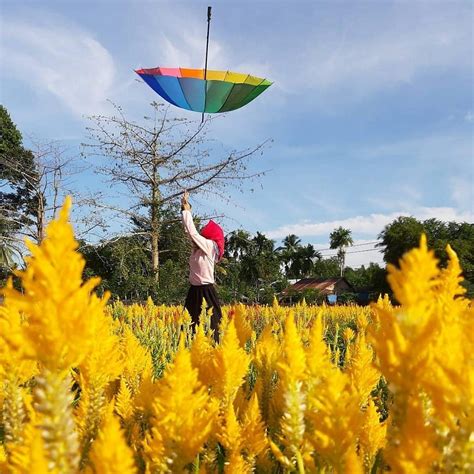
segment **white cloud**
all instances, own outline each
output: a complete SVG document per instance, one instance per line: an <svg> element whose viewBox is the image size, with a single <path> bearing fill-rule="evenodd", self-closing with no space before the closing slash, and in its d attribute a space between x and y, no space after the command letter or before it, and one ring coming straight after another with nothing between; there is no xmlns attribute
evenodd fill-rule
<svg viewBox="0 0 474 474"><path fill-rule="evenodd" d="M194 32L188 30L184 31L174 31L169 33L163 32L161 41L160 56L161 64L151 65L151 67L159 66L170 67L177 67L200 68L204 66L204 50L203 46L202 33ZM215 63L221 55L222 47L219 42L213 40L212 48L209 54L208 63L213 65L209 69L215 69Z"/></svg>
<svg viewBox="0 0 474 474"><path fill-rule="evenodd" d="M21 20L13 18L2 18L2 76L25 82L25 87L29 87L40 93L47 91L58 99L76 115L96 113L102 109L114 82L115 68L113 59L107 50L87 32L73 25L65 25L64 19L53 16L49 18L45 17L35 21Z"/></svg>
<svg viewBox="0 0 474 474"><path fill-rule="evenodd" d="M145 16L150 7L141 1L136 7L141 9L148 26L139 28L137 35L142 35L143 39L140 55L140 67L148 68L157 66L168 67L204 68L205 56L205 25L202 16L197 17L190 8L190 6L173 2L163 4L159 15ZM208 62L210 69L217 69L222 66L226 67L223 63L225 56L225 49L222 42L211 32ZM150 41L149 31L157 32L154 41Z"/></svg>
<svg viewBox="0 0 474 474"><path fill-rule="evenodd" d="M474 206L474 186L473 177L471 173L471 178L458 176L459 177L454 177L450 180L451 188L451 198L454 203L456 203L459 208L464 209L470 209L472 213Z"/></svg>
<svg viewBox="0 0 474 474"><path fill-rule="evenodd" d="M289 93L298 92L300 88L311 89L323 98L331 93L331 104L334 99L331 92L343 92L342 98L346 101L400 85L411 83L418 75L448 70L459 70L470 71L472 64L472 29L472 11L457 4L458 8L448 5L417 2L409 5L402 2L389 6L377 8L376 3L370 12L360 13L356 5L351 9L351 13L338 24L313 29L312 34L304 38L305 42L303 49L292 57L285 57L288 66L275 71L279 81Z"/></svg>
<svg viewBox="0 0 474 474"><path fill-rule="evenodd" d="M474 113L472 111L468 111L465 116L465 120L468 122L470 122L474 121Z"/></svg>
<svg viewBox="0 0 474 474"><path fill-rule="evenodd" d="M317 223L308 222L299 224L291 224L285 225L273 230L266 231L265 234L271 238L282 238L290 234L295 234L302 237L315 236L326 236L336 228L340 226L350 229L355 234L360 234L374 237L388 224L399 216L413 216L421 220L435 218L444 221L461 221L474 222L474 213L472 210L463 212L450 207L418 207L411 210L402 210L386 214L379 214L375 213L365 216L361 215L348 218Z"/></svg>

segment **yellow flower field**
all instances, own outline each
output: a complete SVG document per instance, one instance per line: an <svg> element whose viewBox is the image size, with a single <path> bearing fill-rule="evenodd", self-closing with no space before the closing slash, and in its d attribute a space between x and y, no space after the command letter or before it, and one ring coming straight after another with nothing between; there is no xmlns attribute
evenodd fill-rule
<svg viewBox="0 0 474 474"><path fill-rule="evenodd" d="M214 345L205 316L193 338L189 318L180 307L112 304L94 294L98 280L81 281L84 264L68 220L70 204L67 200L59 218L48 226L47 237L39 247L29 243L31 253L26 270L19 272L24 291L20 292L10 283L2 290L5 299L0 309L0 471L15 473L179 473L183 472L232 473L378 473L471 472L474 468L474 434L473 306L463 296L458 259L448 246L449 266L442 270L422 237L419 247L405 255L398 268L389 267L389 281L400 306L392 306L386 297L372 307L319 307L302 304L295 307L247 307L240 305L224 308L220 345Z"/></svg>

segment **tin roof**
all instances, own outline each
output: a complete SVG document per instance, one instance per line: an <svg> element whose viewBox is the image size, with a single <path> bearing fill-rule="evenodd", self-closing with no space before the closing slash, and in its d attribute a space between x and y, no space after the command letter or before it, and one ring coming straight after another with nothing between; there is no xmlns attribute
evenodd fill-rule
<svg viewBox="0 0 474 474"><path fill-rule="evenodd" d="M324 293L330 291L328 288L336 284L340 281L344 281L348 286L348 287L352 288L352 285L343 277L339 277L337 278L305 278L298 281L285 290L286 293L289 290L298 291L302 291L308 289L314 289Z"/></svg>

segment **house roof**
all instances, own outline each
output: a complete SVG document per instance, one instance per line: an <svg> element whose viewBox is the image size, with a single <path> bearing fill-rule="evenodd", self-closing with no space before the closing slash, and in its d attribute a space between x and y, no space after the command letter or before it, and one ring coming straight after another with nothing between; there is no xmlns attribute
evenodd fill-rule
<svg viewBox="0 0 474 474"><path fill-rule="evenodd" d="M285 292L290 289L294 291L302 291L308 289L314 289L323 292L327 291L328 287L337 284L338 282L343 281L352 289L352 285L343 277L338 277L336 278L305 278L298 281L289 287Z"/></svg>

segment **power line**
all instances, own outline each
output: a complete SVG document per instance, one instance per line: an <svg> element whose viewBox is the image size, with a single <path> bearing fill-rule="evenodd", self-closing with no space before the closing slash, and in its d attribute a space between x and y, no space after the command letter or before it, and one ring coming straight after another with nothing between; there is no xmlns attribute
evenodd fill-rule
<svg viewBox="0 0 474 474"><path fill-rule="evenodd" d="M346 255L349 254L361 253L368 252L376 251L381 252L381 250L377 248L374 248L370 249L358 250L349 252L345 252ZM330 257L337 256L336 252L335 254L328 254L322 255L325 257Z"/></svg>
<svg viewBox="0 0 474 474"><path fill-rule="evenodd" d="M347 247L355 247L371 245L377 244L381 243L378 241L373 241L371 242L370 242L355 244ZM321 252L322 251L337 250L335 249L330 248L327 248L323 249L316 249ZM348 253L350 252L345 252Z"/></svg>
<svg viewBox="0 0 474 474"><path fill-rule="evenodd" d="M359 253L374 251L382 252L381 251L381 250L377 248L371 248L373 249L368 249L355 251L351 252L346 252L346 254Z"/></svg>

